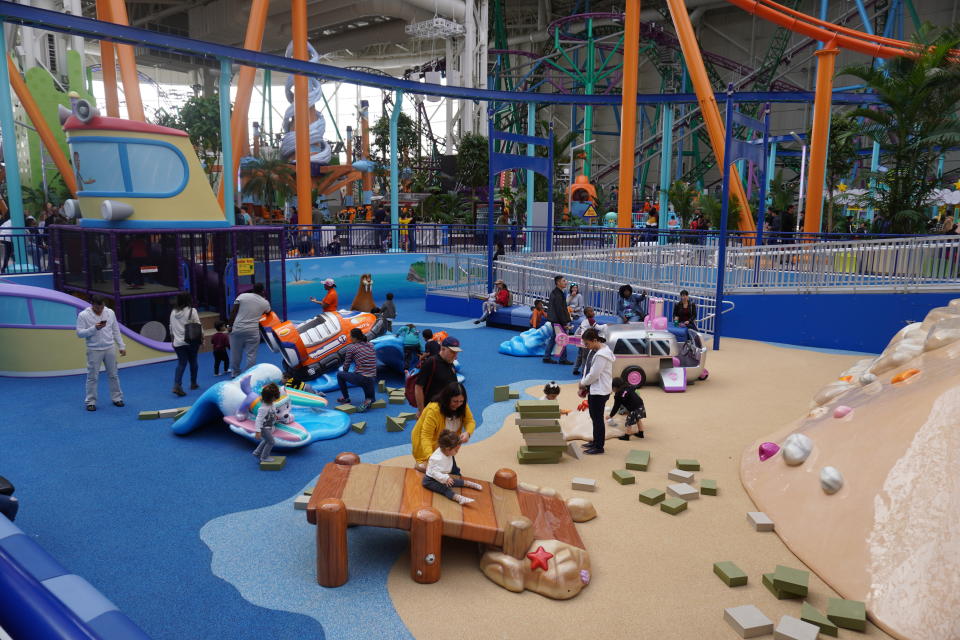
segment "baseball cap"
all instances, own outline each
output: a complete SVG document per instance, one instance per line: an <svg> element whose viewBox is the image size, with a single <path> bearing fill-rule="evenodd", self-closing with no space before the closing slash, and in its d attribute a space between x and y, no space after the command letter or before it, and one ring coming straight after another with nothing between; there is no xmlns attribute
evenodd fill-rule
<svg viewBox="0 0 960 640"><path fill-rule="evenodd" d="M459 340L455 338L451 337L446 337L443 341L441 346L448 348L452 351L456 352L460 352L462 351Z"/></svg>
<svg viewBox="0 0 960 640"><path fill-rule="evenodd" d="M332 278L328 278L324 280L322 284L327 287L330 287L335 286L335 280Z"/></svg>

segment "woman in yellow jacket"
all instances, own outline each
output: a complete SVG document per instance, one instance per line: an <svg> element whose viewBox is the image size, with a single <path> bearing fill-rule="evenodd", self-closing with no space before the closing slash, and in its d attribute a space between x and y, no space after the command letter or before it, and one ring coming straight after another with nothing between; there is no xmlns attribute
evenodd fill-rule
<svg viewBox="0 0 960 640"><path fill-rule="evenodd" d="M454 382L443 389L434 401L426 405L412 432L412 448L417 468L421 470L425 469L429 457L436 450L439 436L446 429L460 434L460 443L467 443L476 426L474 418L467 404L467 392L460 382ZM454 459L452 475L460 475L460 470Z"/></svg>

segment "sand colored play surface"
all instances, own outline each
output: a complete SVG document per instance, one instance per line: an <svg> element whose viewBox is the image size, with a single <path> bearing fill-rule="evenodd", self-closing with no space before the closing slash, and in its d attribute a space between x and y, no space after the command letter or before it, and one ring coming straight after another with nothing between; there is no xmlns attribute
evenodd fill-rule
<svg viewBox="0 0 960 640"><path fill-rule="evenodd" d="M860 359L855 356L829 355L726 338L721 351L710 353L710 379L681 394L667 394L655 387L642 390L649 418L645 422L646 439L608 440L606 454L577 461L566 456L556 465L517 465L515 452L522 442L511 413L504 428L486 440L464 447L457 458L466 475L490 479L500 466L517 469L521 481L557 488L563 496L592 498L600 516L577 527L591 557L593 582L571 601L554 601L530 592L512 594L485 578L478 568L480 554L475 544L445 539L442 578L434 585L418 585L409 578L409 561L405 555L395 564L387 584L395 607L412 634L419 638L592 638L722 639L738 637L723 619L723 608L753 603L776 623L783 614L799 617L801 600L777 600L761 583L762 573L772 572L777 564L805 568L775 534L754 532L745 517L755 507L740 483L740 456L747 445L807 413L812 395L828 380ZM638 501L639 491L650 487L665 488L676 458L697 458L703 467L696 477L717 480L720 494L691 501L688 510L674 517ZM637 484L621 486L610 477L613 469L622 469L629 449L647 449L652 454L649 472L635 472ZM712 563L727 560L734 562L749 575L749 585L730 589L712 573ZM815 575L811 575L809 602L823 611L829 597L839 596ZM576 476L598 479L599 489L592 494L570 490L570 479ZM840 637L889 637L869 623L865 634L841 630ZM565 385L560 406L576 408L574 385ZM409 456L384 463L408 465ZM541 389L531 388L525 391L538 398ZM560 372L544 365L545 376Z"/></svg>

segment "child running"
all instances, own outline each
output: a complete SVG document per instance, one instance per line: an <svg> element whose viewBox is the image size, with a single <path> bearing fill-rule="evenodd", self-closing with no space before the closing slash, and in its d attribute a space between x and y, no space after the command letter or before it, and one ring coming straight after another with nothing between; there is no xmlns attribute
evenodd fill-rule
<svg viewBox="0 0 960 640"><path fill-rule="evenodd" d="M621 407L625 408L628 412L625 422L625 434L617 439L628 441L635 426L638 430L633 435L639 438L644 438L642 419L646 417L645 406L642 399L637 393L637 387L627 384L621 377L617 377L612 380L612 386L614 398L614 403L608 419L609 425Z"/></svg>
<svg viewBox="0 0 960 640"><path fill-rule="evenodd" d="M279 387L273 382L264 386L261 391L261 404L258 410L256 420L256 437L260 442L252 453L261 462L270 462L274 460L270 455L275 442L273 434L278 417L274 404L280 397Z"/></svg>
<svg viewBox="0 0 960 640"><path fill-rule="evenodd" d="M224 364L223 365L225 375L229 372L229 336L226 332L226 323L222 321L215 323L216 333L211 337L214 359L214 375L219 376L220 363Z"/></svg>
<svg viewBox="0 0 960 640"><path fill-rule="evenodd" d="M431 491L442 494L449 499L464 505L474 502L474 499L453 492L452 487L466 487L478 490L482 489L481 484L450 475L453 465L453 458L459 451L461 447L460 436L454 431L445 430L438 438L438 447L431 455L428 460L426 472L421 485Z"/></svg>

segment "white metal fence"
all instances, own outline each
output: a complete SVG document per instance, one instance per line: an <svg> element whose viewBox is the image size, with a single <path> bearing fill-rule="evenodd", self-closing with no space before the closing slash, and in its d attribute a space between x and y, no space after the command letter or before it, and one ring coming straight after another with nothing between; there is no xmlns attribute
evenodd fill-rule
<svg viewBox="0 0 960 640"><path fill-rule="evenodd" d="M796 291L801 292L859 290L906 292L921 291L960 290L960 236L919 236L917 237L871 240L814 242L787 245L735 246L728 247L725 274L725 291ZM508 255L503 262L517 266L542 269L605 280L667 290L713 291L716 287L718 247L692 244L648 245L625 248Z"/></svg>

